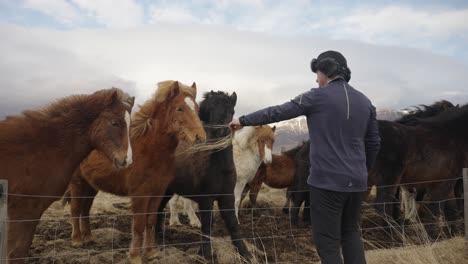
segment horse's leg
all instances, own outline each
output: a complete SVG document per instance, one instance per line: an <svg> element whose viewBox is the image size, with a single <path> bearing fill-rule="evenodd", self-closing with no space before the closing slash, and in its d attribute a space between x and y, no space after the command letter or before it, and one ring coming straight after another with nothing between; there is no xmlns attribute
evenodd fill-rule
<svg viewBox="0 0 468 264"><path fill-rule="evenodd" d="M198 217L195 212L194 207L194 203L192 200L185 198L184 199L184 210L187 214L189 218L190 222L190 224L192 227L201 228L201 223Z"/></svg>
<svg viewBox="0 0 468 264"><path fill-rule="evenodd" d="M155 238L154 234L158 216L157 211L159 207L162 198L160 197L152 197L148 205L147 214L147 219L145 235L145 240L146 256L150 259L151 259L157 256L158 252L155 241Z"/></svg>
<svg viewBox="0 0 468 264"><path fill-rule="evenodd" d="M446 221L449 223L447 224L450 228L450 234L453 236L457 234L458 233L458 229L456 224L451 223L457 219L457 204L455 199L455 195L454 191L451 191L448 197L448 201L446 201L444 214L445 214Z"/></svg>
<svg viewBox="0 0 468 264"><path fill-rule="evenodd" d="M234 189L235 203L235 213L237 218L239 219L239 211L242 193L247 182L245 179L238 179Z"/></svg>
<svg viewBox="0 0 468 264"><path fill-rule="evenodd" d="M69 185L69 189L68 191L70 196L69 200L71 214L72 218L72 236L71 234L72 242L72 246L78 247L82 246L82 236L80 226L80 220L83 206L81 197L84 196L83 194L81 182L82 182L81 178L76 178L73 176L72 180Z"/></svg>
<svg viewBox="0 0 468 264"><path fill-rule="evenodd" d="M258 196L263 183L262 181L255 179L253 181L249 183L250 189L249 197L250 199L251 206L253 207L256 205L257 199Z"/></svg>
<svg viewBox="0 0 468 264"><path fill-rule="evenodd" d="M251 194L249 193L250 189L250 183L247 183L244 188L242 192L241 199L240 198L240 203L242 203L242 201L246 198L244 197L248 194L247 193Z"/></svg>
<svg viewBox="0 0 468 264"><path fill-rule="evenodd" d="M240 255L248 260L252 257L240 235L240 229L233 209L234 201L232 196L226 195L228 196L223 196L218 199L218 204L220 208L220 212L223 219L226 227L231 237L233 245L238 249Z"/></svg>
<svg viewBox="0 0 468 264"><path fill-rule="evenodd" d="M84 180L82 180L82 196L87 198L79 198L74 200L81 200L81 219L80 226L82 238L83 245L89 244L89 243L93 242L90 225L90 211L95 197L97 193L95 189Z"/></svg>
<svg viewBox="0 0 468 264"><path fill-rule="evenodd" d="M132 239L130 249L130 260L132 264L142 264L141 251L143 239L143 234L145 230L146 224L147 215L145 214L149 205L149 198L132 198L132 213L134 214L132 224Z"/></svg>
<svg viewBox="0 0 468 264"><path fill-rule="evenodd" d="M164 210L168 202L170 201L172 193L166 192L166 194L165 196L161 201L159 205L157 221L156 222L156 233L155 235L158 240L162 240L163 238L163 225L164 227L166 217L165 214Z"/></svg>
<svg viewBox="0 0 468 264"><path fill-rule="evenodd" d="M181 225L181 221L180 223L177 207L177 202L179 199L179 195L176 194L170 199L168 204L169 206L170 212L170 216L169 225L172 226L177 225Z"/></svg>
<svg viewBox="0 0 468 264"><path fill-rule="evenodd" d="M213 202L212 198L208 197L201 197L199 200L199 207L201 215L202 233L203 233L202 238L202 244L200 249L199 254L203 256L206 260L214 262L214 257L212 253L211 244L211 238L212 218Z"/></svg>
<svg viewBox="0 0 468 264"><path fill-rule="evenodd" d="M28 253L31 246L36 228L43 213L53 201L53 200L45 198L43 202L38 202L36 198L15 198L10 199L8 207L10 221L8 226L7 247L9 262L11 264L22 264L28 256ZM15 208L17 204L22 204L21 208ZM27 221L20 221L22 220L29 220Z"/></svg>
<svg viewBox="0 0 468 264"><path fill-rule="evenodd" d="M290 194L292 205L290 208L289 213L290 211L290 217L291 225L295 227L299 227L299 214L300 208L302 204L305 199L304 196L306 195L303 193L307 193L309 192L295 191Z"/></svg>
<svg viewBox="0 0 468 264"><path fill-rule="evenodd" d="M28 252L33 240L34 234L39 221L26 221L24 222L10 222L8 228L8 258L12 260L6 263L15 264L20 264L24 263L24 258L28 258Z"/></svg>
<svg viewBox="0 0 468 264"><path fill-rule="evenodd" d="M310 197L309 192L307 192L305 198L303 213L303 220L304 224L309 225L310 223Z"/></svg>

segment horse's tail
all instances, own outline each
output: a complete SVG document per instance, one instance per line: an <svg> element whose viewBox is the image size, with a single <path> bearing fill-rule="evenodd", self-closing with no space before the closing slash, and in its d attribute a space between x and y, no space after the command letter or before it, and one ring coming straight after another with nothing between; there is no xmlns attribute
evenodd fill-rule
<svg viewBox="0 0 468 264"><path fill-rule="evenodd" d="M61 202L62 207L66 207L65 206L70 203L71 199L71 193L69 189L67 189L67 190L62 197Z"/></svg>
<svg viewBox="0 0 468 264"><path fill-rule="evenodd" d="M406 187L405 186L401 186L400 188L401 192L401 206L404 212L405 218L406 220L410 220L412 221L416 220L417 215L416 194L417 193L410 193Z"/></svg>

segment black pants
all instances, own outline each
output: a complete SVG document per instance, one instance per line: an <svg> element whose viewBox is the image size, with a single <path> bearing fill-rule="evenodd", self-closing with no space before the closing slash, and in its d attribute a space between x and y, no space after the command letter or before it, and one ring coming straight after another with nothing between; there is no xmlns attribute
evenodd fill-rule
<svg viewBox="0 0 468 264"><path fill-rule="evenodd" d="M330 191L310 186L310 211L313 237L316 245L317 251L321 259L322 264L340 264L344 262L346 264L366 264L363 245L360 234L359 227L359 223L362 197L362 193L351 193ZM342 255L340 251L340 244L342 249Z"/></svg>

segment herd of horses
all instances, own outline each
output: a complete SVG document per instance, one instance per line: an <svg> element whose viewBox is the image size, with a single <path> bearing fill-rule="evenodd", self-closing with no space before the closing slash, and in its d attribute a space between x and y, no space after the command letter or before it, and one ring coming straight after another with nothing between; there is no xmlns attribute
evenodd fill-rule
<svg viewBox="0 0 468 264"><path fill-rule="evenodd" d="M279 154L272 154L275 127L266 126L246 127L232 135L227 125L234 115L238 95L212 91L205 93L200 103L196 102L197 88L195 83L189 86L176 81L164 81L159 84L153 97L148 100L130 117L135 98L116 88L98 91L93 94L67 97L38 110L25 111L20 115L7 118L0 122L0 164L4 169L0 178L8 180L8 263L23 263L28 254L37 225L44 211L54 202L62 198L63 203L69 203L72 217L72 245L86 247L93 239L90 226L90 211L95 196L100 191L131 197L132 235L129 256L131 263L143 263L143 257L152 258L159 253L156 241L161 239L164 218L160 217L168 203L171 207L171 224L181 223L170 197L185 197L198 204L201 224L189 200L184 203L193 226L201 226L202 242L199 253L209 261L215 260L210 242L214 202L217 201L221 216L239 254L246 259L252 258L240 233L239 216L242 201L248 192L252 204L256 204L257 196L263 183L273 188L288 188L285 210L289 211L292 224L299 225L299 209L304 202L303 221L309 222L307 180L309 169L309 143L304 142L295 148ZM378 120L382 144L376 163L369 173L369 187L377 185L376 209L389 217L399 218L397 205L403 196L407 217L417 211L411 200L444 201L442 205L427 203L426 212L436 216L443 214L448 220L454 218L459 207L455 198L463 192L458 179L468 162L468 106L455 106L445 100L430 106L423 106L395 121ZM393 206L381 206L387 203Z"/></svg>

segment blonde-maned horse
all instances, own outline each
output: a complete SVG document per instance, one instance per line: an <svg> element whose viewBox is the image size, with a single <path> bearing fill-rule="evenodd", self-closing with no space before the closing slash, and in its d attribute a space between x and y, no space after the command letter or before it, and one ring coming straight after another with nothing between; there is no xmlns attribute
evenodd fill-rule
<svg viewBox="0 0 468 264"><path fill-rule="evenodd" d="M73 217L72 223L73 227L72 238L74 245L88 242L92 239L89 224L89 212L94 198L80 199L79 196L94 197L99 190L118 195L131 197L131 208L133 216L132 229L132 240L130 248L130 257L131 263L142 263L142 246L146 251L146 257L151 258L156 256L158 251L155 245L154 227L157 220L157 212L160 202L175 174L175 152L179 142L187 142L191 144L206 141L206 134L198 116L198 105L195 100L196 96L196 87L195 83L190 87L175 81L166 81L158 84L158 88L154 97L146 102L134 116L131 128L131 138L134 149L135 162L127 169L116 171L100 152L93 152L81 165L74 175L74 179L70 185L71 212ZM145 232L144 247L143 244L143 236Z"/></svg>
<svg viewBox="0 0 468 264"><path fill-rule="evenodd" d="M22 115L9 117L0 122L0 166L2 170L0 178L8 180L9 189L8 200L8 239L7 246L9 263L23 263L28 253L39 220L46 209L65 192L69 183L74 170L87 155L94 149L102 151L105 160L116 167L122 168L132 164L132 150L129 140L128 132L130 121L130 113L133 106L134 98L129 96L119 89L115 88L96 92L90 95L79 95L67 97L57 101L42 109L25 111Z"/></svg>

